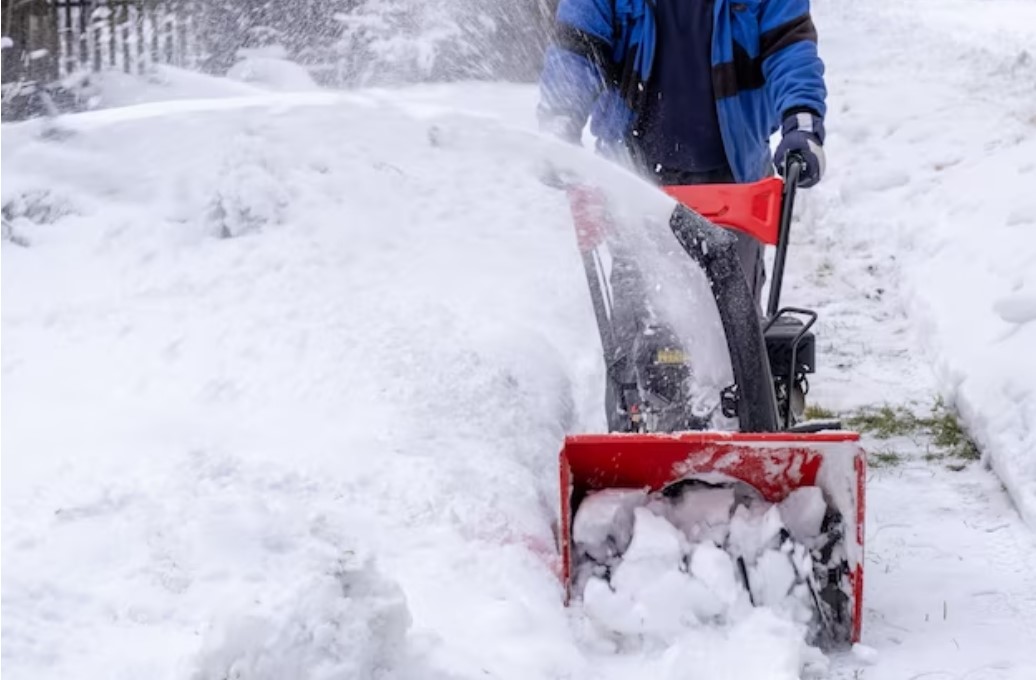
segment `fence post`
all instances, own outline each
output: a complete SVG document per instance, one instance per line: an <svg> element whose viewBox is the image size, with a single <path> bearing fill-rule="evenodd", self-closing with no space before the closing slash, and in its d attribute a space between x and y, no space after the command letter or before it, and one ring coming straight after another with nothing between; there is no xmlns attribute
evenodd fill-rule
<svg viewBox="0 0 1036 680"><path fill-rule="evenodd" d="M196 67L198 63L191 2L182 0L2 0L3 33L11 39L13 46L4 50L2 75L4 84L22 80L48 84L82 71L100 72L111 67L131 74L146 74L154 63L168 63L191 68Z"/></svg>
<svg viewBox="0 0 1036 680"><path fill-rule="evenodd" d="M21 47L23 56L27 61L27 79L39 83L51 83L59 78L60 43L56 23L56 18L49 5L44 2L34 2L29 5L28 16L29 26L27 43Z"/></svg>

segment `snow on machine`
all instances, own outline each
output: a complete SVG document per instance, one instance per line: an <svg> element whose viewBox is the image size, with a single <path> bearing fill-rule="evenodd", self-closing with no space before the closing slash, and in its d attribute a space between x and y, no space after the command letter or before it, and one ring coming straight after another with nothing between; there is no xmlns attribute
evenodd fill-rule
<svg viewBox="0 0 1036 680"><path fill-rule="evenodd" d="M606 361L608 434L567 436L560 454L561 554L567 600L577 600L622 613L622 588L662 588L656 584L635 583L634 569L622 559L672 559L691 585L664 591L663 600L685 602L675 614L699 621L721 618L739 603L794 609L794 618L808 626L811 641L827 648L860 640L863 574L865 456L856 433L842 431L836 421L804 421L804 399L815 364L814 311L779 305L800 161L791 157L785 179L771 177L754 183L665 187L678 202L667 224L681 247L706 276L721 323L734 380L715 395L715 408L732 426L723 431L710 425L718 421L690 408L682 383L686 374L683 346L665 333L656 334L648 349L624 356L618 351L608 271L614 229L603 193L585 186L571 185L567 189ZM762 319L739 265L730 228L747 232L776 249L766 313ZM632 527L647 527L654 517L665 517L678 531L637 539ZM693 595L700 581L711 588L711 599ZM726 552L716 569L716 547ZM736 588L716 583L733 578Z"/></svg>

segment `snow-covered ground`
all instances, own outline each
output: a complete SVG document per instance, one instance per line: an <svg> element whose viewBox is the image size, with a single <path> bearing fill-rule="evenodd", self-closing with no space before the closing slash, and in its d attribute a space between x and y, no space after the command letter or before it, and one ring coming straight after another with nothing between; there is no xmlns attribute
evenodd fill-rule
<svg viewBox="0 0 1036 680"><path fill-rule="evenodd" d="M182 677L197 663L201 677L221 677L232 665L268 677L365 676L386 665L405 670L408 655L431 654L430 664L465 674L487 665L540 676L570 650L561 645L517 665L498 644L507 639L521 658L530 639L567 626L550 567L553 463L560 435L575 424L571 367L593 370L595 335L562 198L541 186L515 143L462 120L431 125L377 101L352 98L319 108L255 108L143 118L104 125L99 112L59 141L38 138L34 123L6 129L4 191L29 197L13 228L30 245L4 248L4 653L8 672L26 677L98 675ZM496 167L512 168L508 178L492 177ZM403 638L412 617L417 635ZM526 209L500 209L514 200Z"/></svg>
<svg viewBox="0 0 1036 680"><path fill-rule="evenodd" d="M833 226L832 261L868 242L876 244L857 260L895 278L882 282L883 295L899 292L921 344L912 350L936 368L939 389L957 409L1029 524L1036 528L1036 362L1031 353L1036 344L1036 145L1036 31L1034 2L963 2L855 6L822 9L823 50L829 66L831 97L830 179L812 206L812 216ZM903 380L882 390L889 400L909 394L910 386ZM866 49L859 46L860 37L838 29L846 24L866 35Z"/></svg>
<svg viewBox="0 0 1036 680"><path fill-rule="evenodd" d="M1030 566L1036 553L1036 358L1036 325L1024 317L1036 302L1036 211L1031 200L1036 156L1035 25L1023 19L1036 9L1035 3L996 2L824 4L816 12L831 88L828 144L829 174L822 186L808 195L788 266L797 273L788 296L815 305L820 313L821 363L812 400L838 411L885 402L924 414L937 394L956 407L999 479L978 463L960 467L932 460L932 440L921 436L866 442L877 463L869 478L864 641L878 651L874 665L859 669L857 659L835 659L834 676L842 678L1026 678L1036 676L1036 576Z"/></svg>
<svg viewBox="0 0 1036 680"><path fill-rule="evenodd" d="M554 555L555 457L563 433L602 427L597 339L563 195L537 182L541 158L558 150L532 135L534 92L528 87L467 85L359 95L277 94L148 105L70 117L56 128L33 123L4 126L3 199L3 662L12 678L502 677L796 678L806 658L785 622L763 614L729 629L695 629L669 647L616 653L562 605ZM894 440L901 463L871 471L869 494L865 641L877 654L835 655L830 676L884 680L914 677L1023 680L1036 676L1036 539L1019 517L1036 509L1036 367L1031 306L1036 290L1036 210L1026 177L1036 177L1034 59L1022 55L1032 2L955 2L976 20L964 26L944 5L926 1L909 17L891 1L861 7L822 2L816 11L831 85L829 176L803 199L786 297L821 310L822 359L811 400L838 410L887 401L923 409L940 393L957 406L1015 503L981 463L955 470L925 458L927 441ZM623 179L587 159L584 168L605 184ZM659 200L631 187L632 200L653 211Z"/></svg>

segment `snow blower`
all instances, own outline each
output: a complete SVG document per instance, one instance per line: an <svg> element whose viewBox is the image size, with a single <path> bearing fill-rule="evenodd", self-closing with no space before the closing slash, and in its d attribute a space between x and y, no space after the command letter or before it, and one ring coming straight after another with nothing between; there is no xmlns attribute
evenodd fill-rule
<svg viewBox="0 0 1036 680"><path fill-rule="evenodd" d="M784 586L797 588L811 608L812 641L828 648L860 640L863 574L865 456L856 433L842 431L838 422L804 420L804 399L808 389L807 376L815 371L815 311L779 305L800 161L791 157L785 179L771 177L754 183L664 187L678 203L668 222L679 245L706 275L723 328L734 381L722 389L717 401L724 415L737 424L735 431L710 431L707 419L685 415L678 386L685 373L683 348L663 334L644 356L622 357L612 317L608 265L614 261L607 250L615 231L602 193L586 186L567 187L577 236L606 359L608 434L567 436L560 454L561 554L567 601L580 599L588 573L606 579L629 544L629 537L610 532L604 558L572 529L583 503L604 490L628 489L670 498L689 485L712 490L746 486L784 520L766 539L773 551L794 556L794 579ZM734 237L726 229L742 230L776 249L766 313L761 318L734 251ZM766 580L756 563L766 545L756 555L740 551L732 565L754 605L764 597L756 580ZM812 529L805 531L794 507L806 488L824 503L810 510ZM712 539L729 552L733 543L730 531ZM722 511L735 513L737 501Z"/></svg>

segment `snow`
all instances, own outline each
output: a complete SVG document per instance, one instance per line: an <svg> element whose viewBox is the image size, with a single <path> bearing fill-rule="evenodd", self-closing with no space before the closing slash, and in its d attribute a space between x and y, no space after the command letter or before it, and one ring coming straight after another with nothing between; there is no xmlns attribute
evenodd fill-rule
<svg viewBox="0 0 1036 680"><path fill-rule="evenodd" d="M314 579L261 614L255 613L225 622L207 641L199 656L193 677L199 680L219 680L230 677L253 678L257 680L277 680L288 677L295 678L369 677L405 662L406 634L411 622L404 595L398 585L379 574L371 564L345 566L338 572Z"/></svg>
<svg viewBox="0 0 1036 680"><path fill-rule="evenodd" d="M376 618L381 605L294 598L300 586L335 572L350 555L373 555L378 573L402 590L418 648L424 634L442 637L430 662L462 674L483 667L528 677L572 661L572 647L545 641L571 639L551 563L555 457L561 434L575 421L571 368L596 371L595 333L562 198L522 171L499 183L491 169L513 164L514 144L530 144L525 133L494 147L483 143L498 131L465 120L439 122L465 145L431 147L426 124L386 106L372 124L369 107L341 105L291 109L250 108L194 113L145 107L136 121L129 110L69 118L64 142L37 137L35 123L5 127L5 198L42 190L69 212L47 224L22 216L12 222L29 247L4 247L4 613L5 665L12 678L133 674L179 678L223 618L258 617L274 624L232 635L225 657L256 665L267 647L345 667L362 667L380 653L363 645L306 647L286 618L314 628L357 611ZM499 203L523 195L529 212L499 214ZM518 648L543 645L536 656L499 653L502 639Z"/></svg>
<svg viewBox="0 0 1036 680"><path fill-rule="evenodd" d="M707 612L703 618L717 618L724 609L728 609L740 602L744 605L744 591L736 581L734 567L729 553L708 542L703 542L695 547L689 561L689 573L704 585L717 602L716 611Z"/></svg>
<svg viewBox="0 0 1036 680"><path fill-rule="evenodd" d="M632 541L608 580L596 576L589 580L582 595L582 603L588 617L601 631L617 636L628 646L633 638L635 644L669 646L703 625L726 624L738 625L746 618L754 615L745 590L736 580L734 564L729 553L709 542L692 545L684 534L665 518L644 506L634 510L635 523ZM784 576L791 576L785 589L771 600L778 605L790 591L795 575L787 557L778 553L784 564L769 560L753 565L752 572L767 593L776 593ZM789 643L802 646L801 630L796 637L789 637Z"/></svg>
<svg viewBox="0 0 1036 680"><path fill-rule="evenodd" d="M877 661L878 656L876 650L866 645L859 643L855 643L852 647L852 652L854 656L864 663L871 665Z"/></svg>
<svg viewBox="0 0 1036 680"><path fill-rule="evenodd" d="M717 545L725 545L728 536L731 514L734 503L734 490L731 486L721 488L689 489L683 492L677 500L670 505L669 520L691 540L697 542L710 541Z"/></svg>
<svg viewBox="0 0 1036 680"><path fill-rule="evenodd" d="M287 59L283 49L264 48L239 50L240 60L232 66L226 74L229 80L243 82L270 90L289 92L296 91L309 91L320 89L306 68Z"/></svg>
<svg viewBox="0 0 1036 680"><path fill-rule="evenodd" d="M585 553L597 562L607 563L609 559L626 551L633 537L634 510L647 502L647 493L640 489L603 489L590 495L581 502L573 520L572 537L578 551Z"/></svg>
<svg viewBox="0 0 1036 680"><path fill-rule="evenodd" d="M642 507L635 510L635 527L632 541L607 583L599 577L591 579L583 596L584 608L591 620L609 631L621 634L656 636L663 642L672 642L685 627L697 624L696 610L700 609L699 600L710 595L687 576L683 567L683 559L688 547L683 534L663 518Z"/></svg>
<svg viewBox="0 0 1036 680"><path fill-rule="evenodd" d="M671 644L629 650L587 628L586 611L562 608L554 546L556 452L563 433L600 429L602 368L565 200L536 181L537 162L556 153L647 214L666 207L630 188L629 179L532 137L532 89L497 85L428 86L402 92L256 94L241 83L209 82L214 98L165 103L161 87L140 106L4 127L3 378L3 661L11 677L480 677L713 677L782 680L824 673L825 661L801 643L801 628L786 612L755 608L734 624L665 631ZM786 300L818 307L821 363L809 400L837 410L887 401L926 404L940 391L958 408L997 478L977 464L955 471L925 460L925 445L896 440L903 464L869 472L864 645L830 659L829 678L880 680L919 677L1025 680L1036 676L1036 540L1018 513L1036 527L1036 364L1033 360L1034 219L1032 2L1001 0L850 5L819 0L814 7L831 86L827 179L804 195L790 255ZM689 570L724 593L722 557L698 546Z"/></svg>
<svg viewBox="0 0 1036 680"><path fill-rule="evenodd" d="M993 311L1005 322L1022 325L1036 319L1036 295L1028 294L1016 294L997 299L993 305Z"/></svg>
<svg viewBox="0 0 1036 680"><path fill-rule="evenodd" d="M820 535L822 523L827 509L827 504L823 497L823 493L820 487L814 486L796 488L784 499L778 505L779 514L781 520L796 541L806 543Z"/></svg>
<svg viewBox="0 0 1036 680"><path fill-rule="evenodd" d="M822 46L833 80L827 149L830 171L824 185L808 204L808 219L830 222L831 233L844 233L843 250L869 246L868 265L885 274L878 296L898 288L927 364L935 366L939 391L958 409L969 432L1031 526L1036 527L1036 369L1031 350L1036 344L1036 324L1032 324L1032 300L1036 290L1036 212L1032 200L1036 153L1031 84L1036 77L1034 4L1015 0L931 2L919 3L882 2L862 8L824 3L821 20L833 26ZM845 24L874 35L873 47L861 53L854 37L837 31ZM890 385L858 383L859 393L893 399ZM877 368L856 373L870 382L886 369ZM895 78L874 77L895 72Z"/></svg>
<svg viewBox="0 0 1036 680"><path fill-rule="evenodd" d="M166 65L155 64L149 73L142 75L132 75L116 70L110 70L90 76L91 84L87 89L87 96L92 98L93 108L109 108L122 107L151 102L167 102L173 100L192 100L252 96L263 93L262 89L225 78L217 78ZM81 74L72 78L81 81Z"/></svg>
<svg viewBox="0 0 1036 680"><path fill-rule="evenodd" d="M3 199L11 237L3 246L4 409L4 664L12 678L130 675L219 677L237 670L270 676L306 669L371 669L390 674L526 677L613 673L611 656L597 657L562 603L552 525L556 520L556 456L564 432L603 428L600 355L565 195L541 184L533 171L545 155L569 163L597 186L622 188L613 205L618 215L648 215L662 225L672 201L594 157L482 116L463 115L389 94L302 93L149 104L5 126ZM369 570L370 588L342 588L338 600L309 594L334 592L342 571ZM392 634L342 642L375 625Z"/></svg>
<svg viewBox="0 0 1036 680"><path fill-rule="evenodd" d="M823 549L815 539L807 546L790 541L778 506L770 503L738 481L719 488L704 487L693 478L648 495L641 490L609 489L590 494L577 510L574 528L576 539L574 595L595 630L622 649L663 648L677 643L683 636L704 626L738 627L752 614L753 606L773 609L774 613L794 624L789 630L798 631L787 643L807 649L806 642L817 641L820 617L828 615L816 612L810 584L816 579L810 549ZM822 569L838 568L836 560L845 559L842 551ZM590 547L577 536L596 538ZM743 493L735 495L735 484Z"/></svg>
<svg viewBox="0 0 1036 680"><path fill-rule="evenodd" d="M769 549L765 551L758 557L755 565L748 570L749 576L749 582L753 595L753 601L761 606L772 607L779 606L790 593L795 583L796 577L795 568L787 555L778 550Z"/></svg>
<svg viewBox="0 0 1036 680"><path fill-rule="evenodd" d="M869 452L899 455L901 463L868 470L864 643L874 654L833 656L831 676L840 680L931 677L1021 680L1036 676L1034 577L1028 566L1036 557L1036 538L1018 514L1031 516L1022 489L1032 487L1032 445L1026 443L1034 400L1029 391L1011 385L1034 385L1030 344L992 311L1005 292L1001 277L1031 276L1033 241L1017 228L1032 206L1025 155L1032 159L1032 131L1024 122L1032 101L1028 60L1018 50L1034 44L1033 25L1013 2L868 3L867 7L822 1L813 4L831 88L827 178L804 195L799 220L793 229L786 297L817 308L820 364L809 401L837 410L888 402L926 415L936 393L961 409L965 426L978 440L996 477L979 464L932 462L933 443L915 435L888 440L864 439ZM948 30L937 15L956 20L959 30ZM984 31L996 21L999 37Z"/></svg>
<svg viewBox="0 0 1036 680"><path fill-rule="evenodd" d="M765 548L775 543L783 526L778 507L764 502L759 502L749 506L738 506L735 510L730 522L729 551L736 557L741 557L753 563L763 552Z"/></svg>

